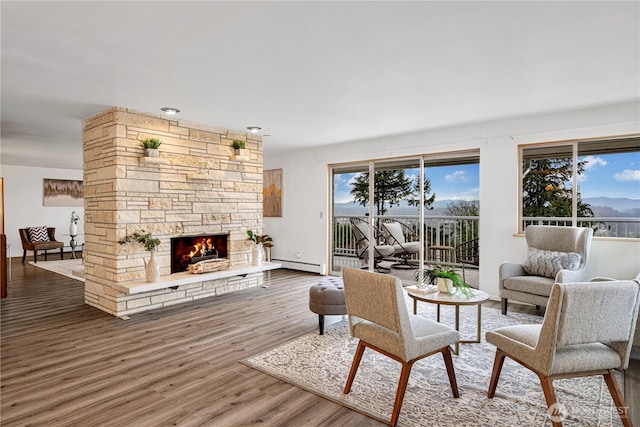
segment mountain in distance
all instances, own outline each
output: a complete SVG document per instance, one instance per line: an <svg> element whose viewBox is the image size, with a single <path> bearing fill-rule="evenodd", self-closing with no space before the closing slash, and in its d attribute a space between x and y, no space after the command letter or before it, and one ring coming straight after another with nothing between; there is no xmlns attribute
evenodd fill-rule
<svg viewBox="0 0 640 427"><path fill-rule="evenodd" d="M583 202L589 204L596 217L615 217L619 216L626 217L640 217L640 199L620 198L598 197L589 197L581 199Z"/></svg>
<svg viewBox="0 0 640 427"><path fill-rule="evenodd" d="M599 197L582 198L583 202L589 204L597 217L640 217L640 199ZM345 202L334 204L334 216L353 216L364 215L368 212L368 208L361 205L355 202ZM389 209L386 215L417 215L417 207L409 206L404 200L400 205ZM448 204L455 201L451 199L436 201L433 205L434 209L427 212L427 215L442 215Z"/></svg>

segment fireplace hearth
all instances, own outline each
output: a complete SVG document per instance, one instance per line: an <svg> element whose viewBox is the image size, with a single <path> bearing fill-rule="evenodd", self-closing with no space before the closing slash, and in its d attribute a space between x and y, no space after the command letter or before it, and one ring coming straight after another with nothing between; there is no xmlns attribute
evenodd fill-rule
<svg viewBox="0 0 640 427"><path fill-rule="evenodd" d="M189 265L205 260L228 257L228 249L229 233L215 233L211 234L204 234L175 237L171 238L171 274L175 273L187 271Z"/></svg>

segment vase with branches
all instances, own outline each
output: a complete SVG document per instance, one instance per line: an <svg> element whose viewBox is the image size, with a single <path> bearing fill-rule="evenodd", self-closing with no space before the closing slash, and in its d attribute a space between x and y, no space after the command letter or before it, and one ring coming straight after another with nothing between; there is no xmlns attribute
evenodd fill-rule
<svg viewBox="0 0 640 427"><path fill-rule="evenodd" d="M136 242L144 246L145 250L150 251L150 258L148 262L143 259L145 266L146 281L150 283L158 282L160 279L160 272L159 265L155 259L155 252L162 241L158 238L154 237L151 233L141 229L141 231L133 233L118 241L118 243L122 245L133 242Z"/></svg>

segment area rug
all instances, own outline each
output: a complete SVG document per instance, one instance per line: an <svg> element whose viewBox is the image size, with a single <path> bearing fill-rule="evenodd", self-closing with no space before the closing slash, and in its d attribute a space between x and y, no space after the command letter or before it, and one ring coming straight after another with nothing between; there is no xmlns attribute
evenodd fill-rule
<svg viewBox="0 0 640 427"><path fill-rule="evenodd" d="M537 426L551 425L540 382L534 374L509 359L505 361L495 398L487 399L487 393L496 347L484 342L484 332L481 344L460 344L460 356L453 355L460 398L453 399L442 356L436 355L416 362L412 370L398 424L402 426ZM344 396L343 390L358 341L350 336L347 321L343 320L326 328L325 335L310 333L271 350L251 357L240 362L251 367L386 423L390 420L400 371L400 364L369 349L365 352L350 393ZM602 377L558 380L554 382L565 426L614 426L622 425ZM485 308L482 312L482 332L509 325L540 323L543 318L514 313L503 317L499 310ZM461 328L463 339L473 339L475 334L476 307L461 307ZM419 314L435 320L435 310L433 304L419 304ZM442 321L453 326L454 308L442 306Z"/></svg>
<svg viewBox="0 0 640 427"><path fill-rule="evenodd" d="M70 260L46 261L41 261L37 263L31 261L28 263L38 268L40 268L83 282L85 281L84 274L84 267L82 263L83 259L68 259Z"/></svg>

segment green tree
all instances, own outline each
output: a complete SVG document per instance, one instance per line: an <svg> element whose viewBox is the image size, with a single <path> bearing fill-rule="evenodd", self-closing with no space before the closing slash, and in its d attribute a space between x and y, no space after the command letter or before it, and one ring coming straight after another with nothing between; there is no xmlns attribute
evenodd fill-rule
<svg viewBox="0 0 640 427"><path fill-rule="evenodd" d="M419 202L417 198L418 193L417 186L410 177L406 176L405 169L398 169L396 170L382 170L376 171L374 175L375 207L377 215L383 215L387 212L388 208L399 205L401 201L406 199L410 205L416 206ZM369 172L364 172L356 177L353 183L350 193L354 196L354 200L364 207L369 201ZM430 190L430 182L427 178L425 181L425 206L429 209L435 198L435 194L428 199L426 196Z"/></svg>
<svg viewBox="0 0 640 427"><path fill-rule="evenodd" d="M572 217L572 190L565 188L565 184L571 180L573 170L571 158L545 158L531 161L529 170L523 178L523 217ZM582 202L580 193L578 193L577 208L578 217L593 217L593 212L589 204ZM578 174L582 174L586 162L578 162L577 169Z"/></svg>

